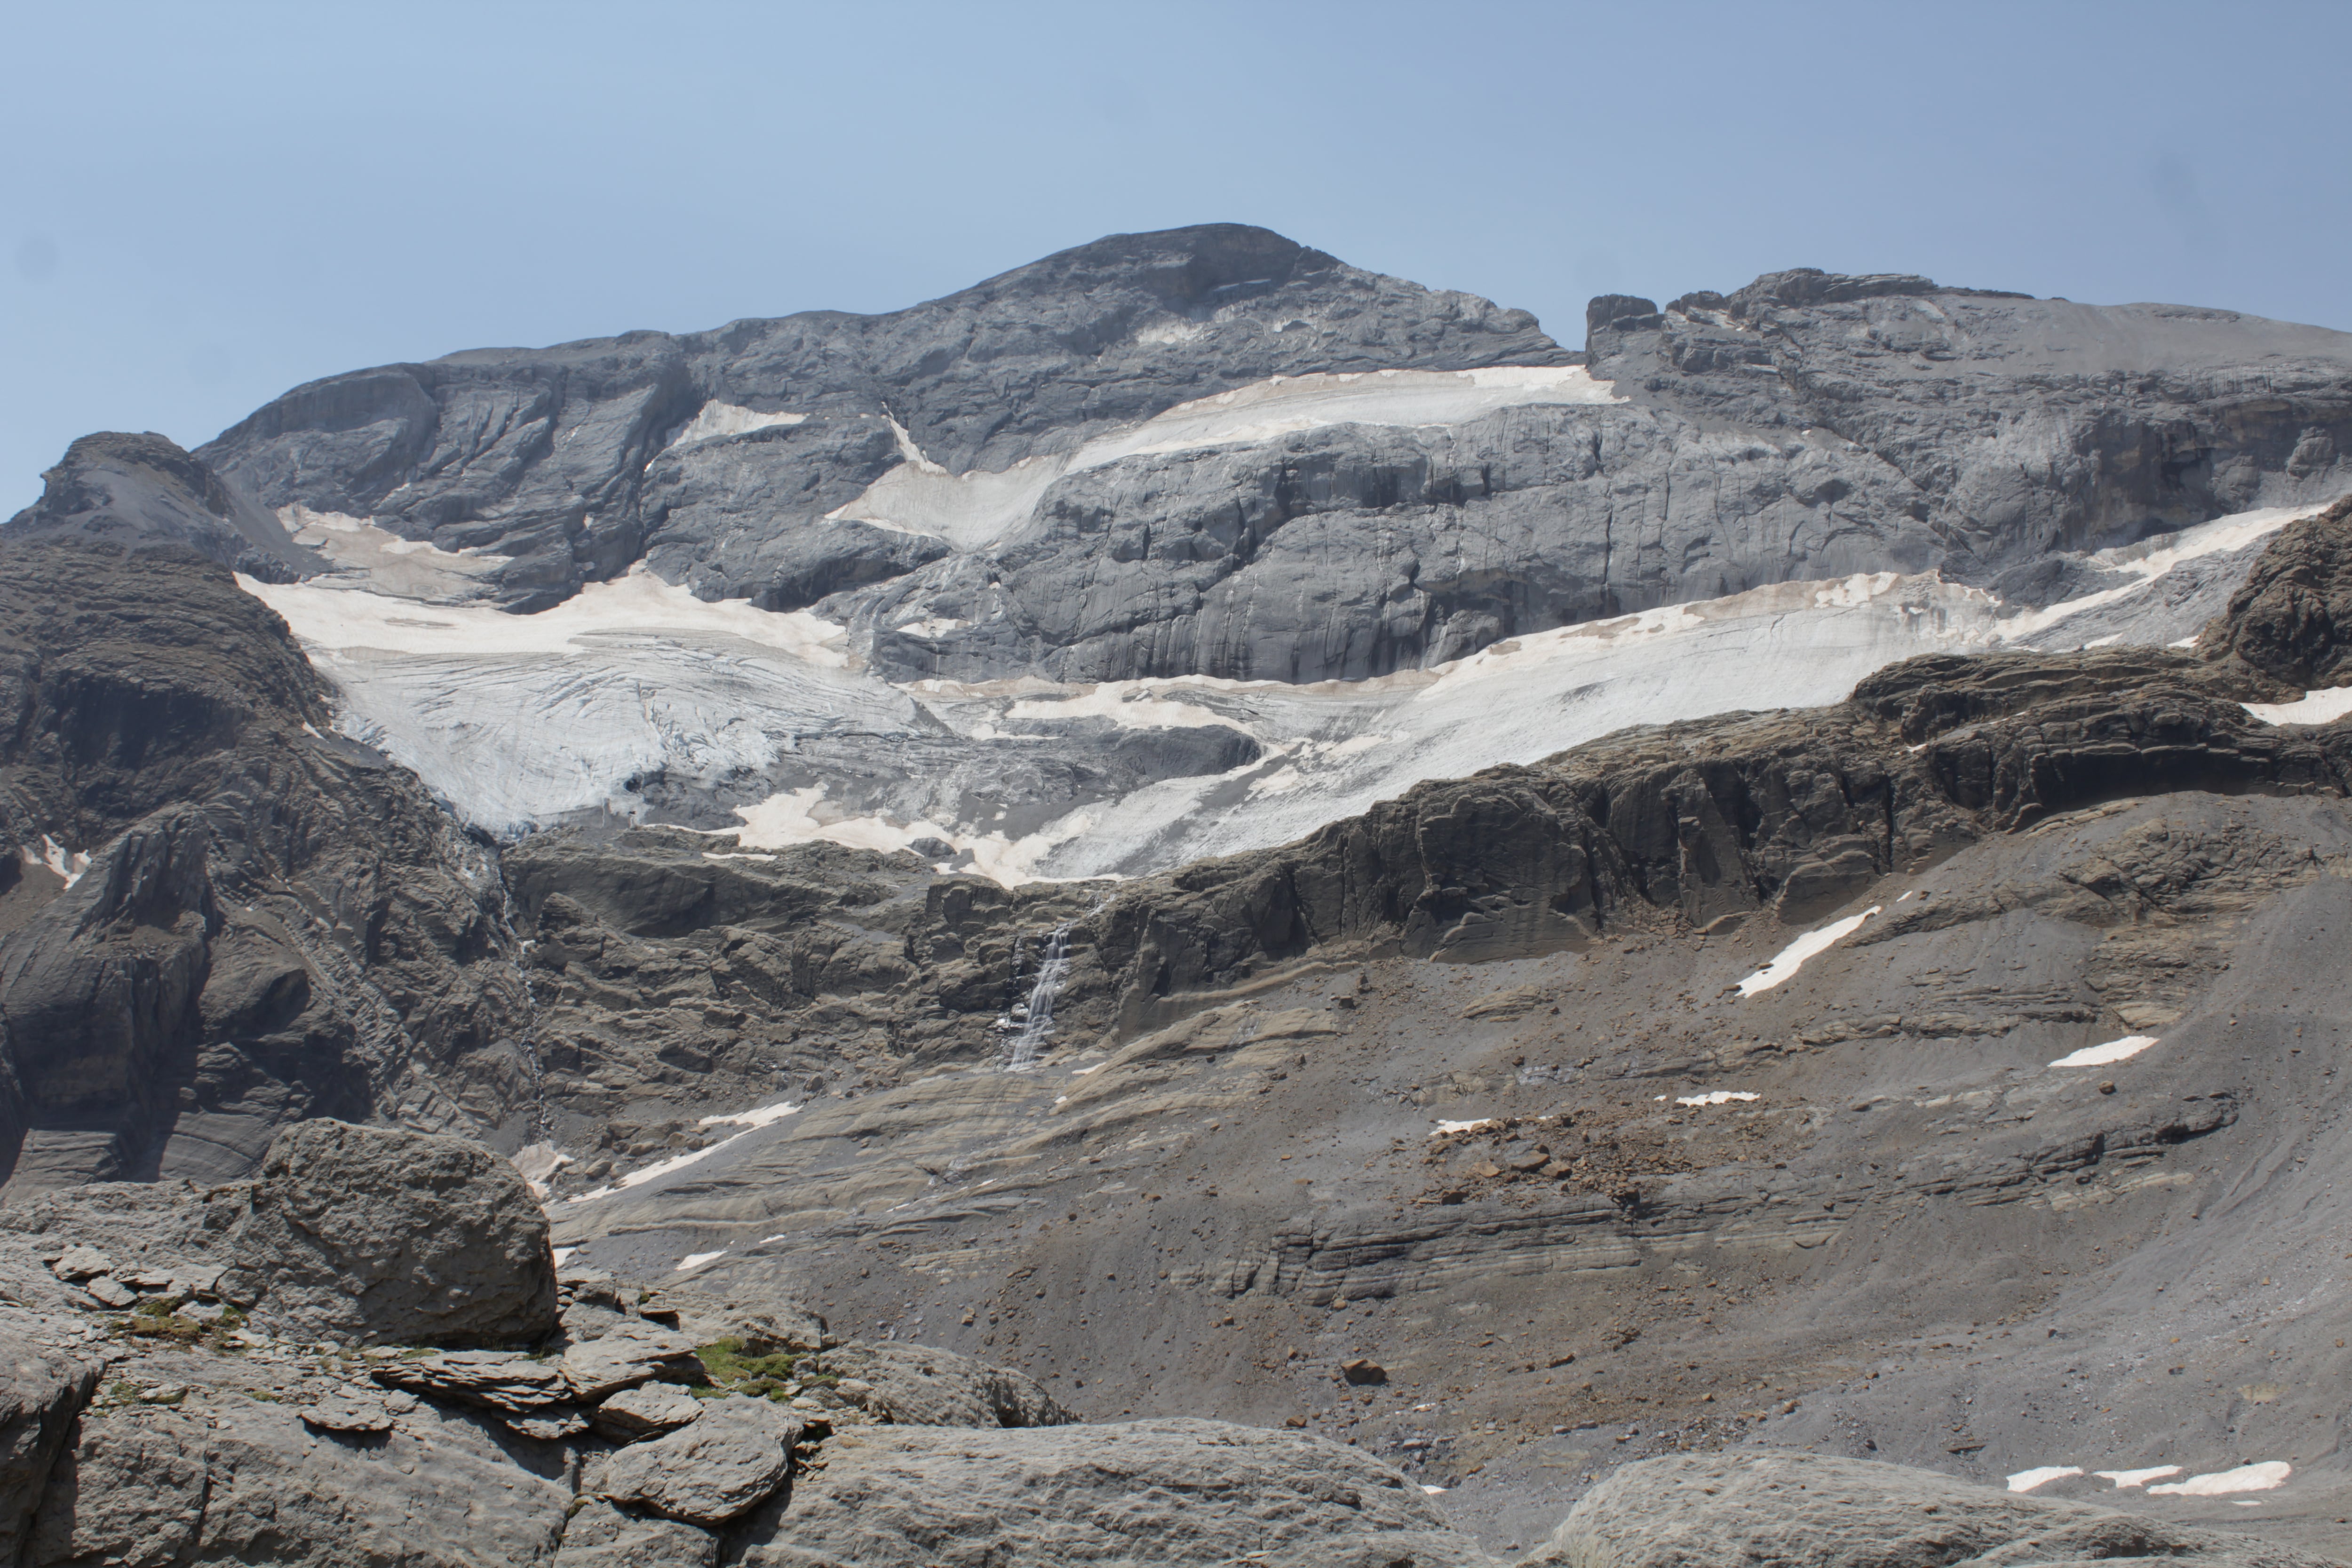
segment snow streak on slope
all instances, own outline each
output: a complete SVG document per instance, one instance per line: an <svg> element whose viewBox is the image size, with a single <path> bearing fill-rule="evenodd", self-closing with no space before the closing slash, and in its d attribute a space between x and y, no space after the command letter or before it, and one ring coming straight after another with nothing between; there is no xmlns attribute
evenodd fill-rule
<svg viewBox="0 0 2352 1568"><path fill-rule="evenodd" d="M898 430L908 459L828 517L942 538L960 550L977 551L1008 537L1032 516L1047 489L1066 474L1102 467L1127 458L1266 441L1287 434L1339 424L1416 426L1458 424L1512 405L1620 402L1609 385L1579 367L1500 367L1456 372L1399 370L1276 377L1171 408L1141 423L1087 442L1073 454L1027 458L1005 470L954 474L924 458Z"/></svg>

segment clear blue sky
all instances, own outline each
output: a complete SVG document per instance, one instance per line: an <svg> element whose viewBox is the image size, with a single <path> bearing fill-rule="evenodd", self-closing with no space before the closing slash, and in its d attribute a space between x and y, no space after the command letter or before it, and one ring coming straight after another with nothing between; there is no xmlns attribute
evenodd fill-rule
<svg viewBox="0 0 2352 1568"><path fill-rule="evenodd" d="M156 429L194 446L293 384L373 363L827 307L875 312L915 302L1100 234L1223 219L1263 224L1361 265L1528 307L1574 344L1590 294L1727 289L1779 267L1921 271L1945 281L2095 300L2175 300L2352 329L2352 140L2343 121L2352 7L2340 3L1923 5L1325 3L1021 5L373 4L16 4L5 7L8 69L0 97L0 516L25 503L71 437L96 428Z"/></svg>

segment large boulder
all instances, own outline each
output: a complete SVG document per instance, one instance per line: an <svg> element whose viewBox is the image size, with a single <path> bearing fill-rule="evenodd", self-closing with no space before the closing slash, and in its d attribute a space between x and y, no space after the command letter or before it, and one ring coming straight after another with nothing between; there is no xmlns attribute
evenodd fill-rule
<svg viewBox="0 0 2352 1568"><path fill-rule="evenodd" d="M1748 1568L1758 1563L1803 1563L1815 1568L2027 1568L2093 1560L2162 1558L2179 1568L2327 1568L2330 1563L2243 1536L2179 1526L2089 1504L2013 1494L1909 1467L1795 1452L1727 1453L1637 1461L1614 1472L1578 1501L1546 1545L1519 1564L1525 1568Z"/></svg>
<svg viewBox="0 0 2352 1568"><path fill-rule="evenodd" d="M1243 1561L1328 1568L1492 1568L1492 1560L1468 1537L1451 1530L1414 1484L1371 1456L1318 1436L1181 1418L1015 1431L866 1426L836 1433L824 1444L824 1466L795 1478L787 1505L764 1508L730 1538L730 1560L747 1568L1057 1568L1071 1563L1222 1564Z"/></svg>
<svg viewBox="0 0 2352 1568"><path fill-rule="evenodd" d="M936 1348L911 1344L850 1342L803 1363L803 1371L821 1371L839 1379L838 1392L872 1414L901 1425L981 1427L1026 1427L1066 1425L1079 1418L1057 1404L1044 1387L1027 1375Z"/></svg>
<svg viewBox="0 0 2352 1568"><path fill-rule="evenodd" d="M230 1263L219 1287L224 1297L247 1307L255 1324L289 1336L375 1344L498 1345L535 1342L557 1326L557 1292L547 1219L523 1180L507 1160L467 1140L319 1120L290 1127L275 1139L230 1237Z"/></svg>

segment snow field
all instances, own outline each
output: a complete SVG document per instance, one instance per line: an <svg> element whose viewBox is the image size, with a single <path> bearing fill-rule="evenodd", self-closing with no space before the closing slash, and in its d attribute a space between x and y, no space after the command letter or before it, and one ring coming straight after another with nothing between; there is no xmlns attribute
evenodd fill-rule
<svg viewBox="0 0 2352 1568"><path fill-rule="evenodd" d="M779 768L805 737L849 736L879 755L934 721L974 747L1013 740L1051 746L1057 721L1106 718L1132 730L1229 725L1258 742L1260 759L1223 774L1163 779L1118 797L1079 803L1023 834L1007 833L999 819L1029 802L909 775L877 797L870 768L840 781L800 776L739 814L736 849L748 854L823 840L887 852L935 837L999 883L1139 875L1292 840L1429 780L1463 777L1500 763L1530 763L1623 727L1837 701L1870 671L1918 653L1992 648L2094 604L2099 595L2020 618L1975 588L1886 573L1784 584L1507 639L1456 662L1366 680L1296 686L1193 677L1066 687L1037 679L887 685L856 662L842 627L805 613L769 614L740 601L705 603L642 567L530 616L469 601L484 562L394 538L360 520L308 514L307 533L356 544L347 571L294 584L239 584L284 616L341 692L338 729L416 771L467 822L509 835L593 810L640 815L629 781L653 775L692 791ZM1171 441L1243 439L1264 416L1323 418L1376 405L1398 421L1454 415L1499 399L1592 401L1609 395L1580 371L1521 369L1307 377L1222 394L1145 422ZM2222 520L2115 553L2111 563L2150 582L2173 564L2260 537L2312 509L2275 509ZM927 460L902 437L904 485L971 486ZM1804 959L1801 952L1741 983L1746 996L1781 983ZM2275 721L2309 721L2340 710L2279 704ZM909 635L945 636L953 617L912 618ZM2352 708L2352 689L2305 699Z"/></svg>

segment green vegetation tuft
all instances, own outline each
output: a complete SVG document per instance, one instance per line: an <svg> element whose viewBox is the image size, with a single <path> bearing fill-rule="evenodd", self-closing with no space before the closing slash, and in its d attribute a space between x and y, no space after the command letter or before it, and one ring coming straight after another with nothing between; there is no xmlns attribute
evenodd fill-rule
<svg viewBox="0 0 2352 1568"><path fill-rule="evenodd" d="M723 1392L783 1398L782 1388L792 1379L797 1358L793 1353L782 1352L758 1356L744 1354L744 1341L730 1336L698 1348L696 1353L706 1372L713 1393L706 1396L697 1388L698 1396L710 1397Z"/></svg>

